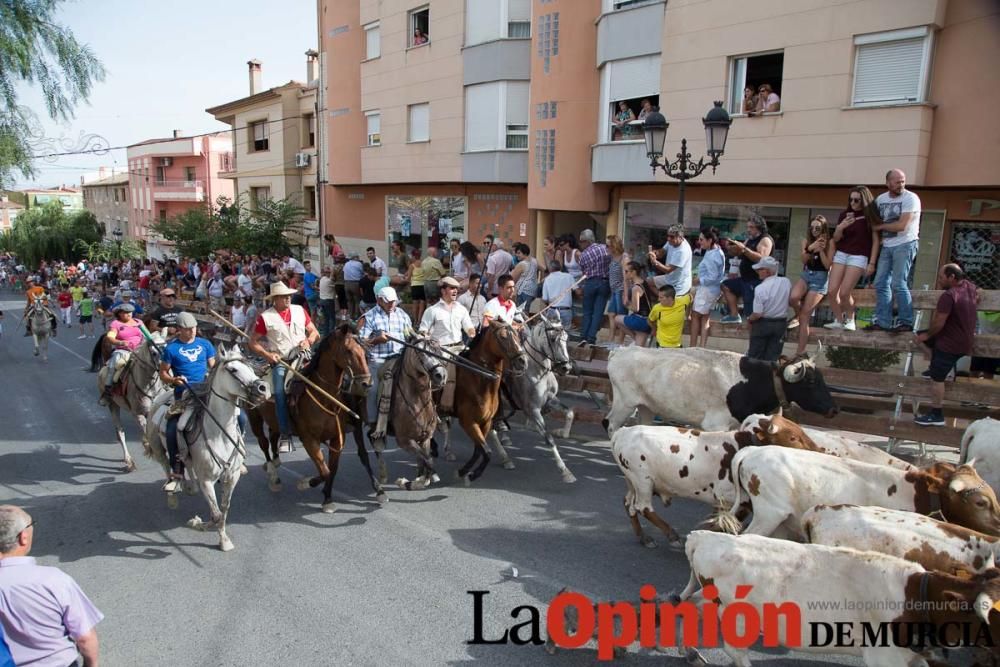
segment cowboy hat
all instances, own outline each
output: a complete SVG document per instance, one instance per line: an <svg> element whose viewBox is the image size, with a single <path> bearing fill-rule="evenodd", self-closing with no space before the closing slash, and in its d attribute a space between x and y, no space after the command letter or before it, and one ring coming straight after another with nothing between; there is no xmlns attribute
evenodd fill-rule
<svg viewBox="0 0 1000 667"><path fill-rule="evenodd" d="M271 299L278 296L290 296L296 294L296 290L290 288L282 281L271 284L269 294L264 299Z"/></svg>

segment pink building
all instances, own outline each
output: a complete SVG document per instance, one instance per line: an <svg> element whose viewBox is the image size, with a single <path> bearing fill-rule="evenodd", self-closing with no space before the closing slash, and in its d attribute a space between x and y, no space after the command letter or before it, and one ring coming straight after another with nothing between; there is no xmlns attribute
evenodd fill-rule
<svg viewBox="0 0 1000 667"><path fill-rule="evenodd" d="M232 142L230 133L226 132L206 136L184 137L175 129L173 138L148 140L128 147L127 154L129 171L130 209L128 219L122 230L126 237L146 240L148 254L155 258L169 253L170 247L151 228L157 221L167 219L195 207L213 205L220 196L234 198L233 180L220 178L217 173L231 170L227 167L232 159Z"/></svg>

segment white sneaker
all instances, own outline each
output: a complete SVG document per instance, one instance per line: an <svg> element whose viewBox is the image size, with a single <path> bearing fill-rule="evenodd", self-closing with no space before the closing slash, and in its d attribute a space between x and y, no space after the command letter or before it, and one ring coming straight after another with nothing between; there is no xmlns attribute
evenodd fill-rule
<svg viewBox="0 0 1000 667"><path fill-rule="evenodd" d="M849 331L856 331L856 324L854 319L850 319L845 321L843 325L843 329Z"/></svg>
<svg viewBox="0 0 1000 667"><path fill-rule="evenodd" d="M840 322L834 321L823 325L824 328L832 330L841 330L845 329L845 325Z"/></svg>
<svg viewBox="0 0 1000 667"><path fill-rule="evenodd" d="M78 341L80 339L86 339L88 335L84 334L77 337Z"/></svg>

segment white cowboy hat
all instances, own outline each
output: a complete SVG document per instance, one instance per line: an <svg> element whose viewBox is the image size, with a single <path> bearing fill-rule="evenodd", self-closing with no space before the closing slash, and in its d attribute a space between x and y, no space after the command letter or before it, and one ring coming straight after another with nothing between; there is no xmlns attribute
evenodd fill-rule
<svg viewBox="0 0 1000 667"><path fill-rule="evenodd" d="M282 282L279 281L271 285L269 293L264 299L270 299L279 296L290 296L296 294L296 290L290 288Z"/></svg>

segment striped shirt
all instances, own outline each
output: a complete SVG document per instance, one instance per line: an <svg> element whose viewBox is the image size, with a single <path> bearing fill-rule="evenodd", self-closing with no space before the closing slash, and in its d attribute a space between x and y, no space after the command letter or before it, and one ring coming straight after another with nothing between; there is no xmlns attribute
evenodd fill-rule
<svg viewBox="0 0 1000 667"><path fill-rule="evenodd" d="M377 305L364 314L365 322L361 330L360 334L363 339L367 339L377 332L383 332L394 338L404 340L408 331L412 329L412 322L408 314L398 306L390 313L386 313L380 305ZM371 356L373 360L383 361L389 357L402 351L403 344L393 341L388 341L371 347Z"/></svg>

